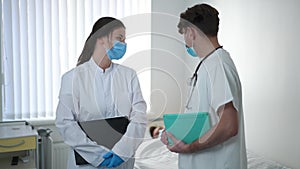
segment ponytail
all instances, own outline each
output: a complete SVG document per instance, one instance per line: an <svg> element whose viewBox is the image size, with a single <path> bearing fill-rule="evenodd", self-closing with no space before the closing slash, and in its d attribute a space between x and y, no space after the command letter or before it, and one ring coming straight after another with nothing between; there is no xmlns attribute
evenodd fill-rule
<svg viewBox="0 0 300 169"><path fill-rule="evenodd" d="M76 66L78 66L88 61L89 61L92 56L95 46L96 40L96 38L89 38L92 36L89 36L86 41L83 49L78 59Z"/></svg>

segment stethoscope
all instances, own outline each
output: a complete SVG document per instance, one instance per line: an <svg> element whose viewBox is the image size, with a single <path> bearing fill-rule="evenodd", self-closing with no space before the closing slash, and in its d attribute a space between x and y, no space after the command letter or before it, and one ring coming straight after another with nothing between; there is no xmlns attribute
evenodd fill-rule
<svg viewBox="0 0 300 169"><path fill-rule="evenodd" d="M195 71L192 76L189 80L189 86L192 86L189 96L187 100L186 107L187 110L189 110L193 107L189 107L190 102L195 88L198 78L198 70L199 70L201 65L204 61L206 59L213 53L220 48L222 48L222 46L218 46L220 47L215 48L215 50L214 50L207 55L207 56L203 58L197 66L195 70Z"/></svg>

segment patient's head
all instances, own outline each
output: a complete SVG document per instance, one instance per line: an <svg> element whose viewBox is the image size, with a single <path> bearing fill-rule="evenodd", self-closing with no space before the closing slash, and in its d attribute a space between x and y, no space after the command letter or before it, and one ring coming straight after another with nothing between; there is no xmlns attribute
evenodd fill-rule
<svg viewBox="0 0 300 169"><path fill-rule="evenodd" d="M149 130L150 134L152 138L158 138L159 134L159 131L165 128L162 126L151 126Z"/></svg>

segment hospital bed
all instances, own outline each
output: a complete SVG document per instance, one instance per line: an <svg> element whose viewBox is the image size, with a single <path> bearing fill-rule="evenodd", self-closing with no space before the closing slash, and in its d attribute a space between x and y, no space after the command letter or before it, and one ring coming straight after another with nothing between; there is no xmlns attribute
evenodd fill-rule
<svg viewBox="0 0 300 169"><path fill-rule="evenodd" d="M178 161L178 157L177 153L173 153L169 151L168 150L165 145L161 143L160 139L153 139L150 137L149 130L147 130L143 143L141 144L136 152L135 156L136 160L134 169L178 169L177 163ZM253 152L249 150L247 150L248 165L248 169L289 169L289 168L281 164L258 155Z"/></svg>

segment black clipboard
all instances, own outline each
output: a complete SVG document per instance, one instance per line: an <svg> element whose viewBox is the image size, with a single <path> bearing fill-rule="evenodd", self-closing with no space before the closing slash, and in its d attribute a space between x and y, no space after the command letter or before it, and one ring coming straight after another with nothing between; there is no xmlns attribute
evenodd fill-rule
<svg viewBox="0 0 300 169"><path fill-rule="evenodd" d="M114 145L118 142L125 133L127 129L129 122L128 118L124 116L125 117L118 117L105 119L86 121L82 122L78 122L78 124L85 133L86 133L87 137L94 141L99 145L105 146L106 148L111 149L112 149ZM80 165L89 164L79 153L74 150L76 165Z"/></svg>

